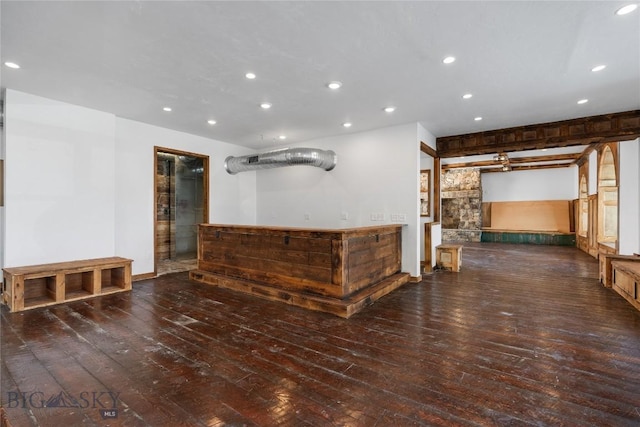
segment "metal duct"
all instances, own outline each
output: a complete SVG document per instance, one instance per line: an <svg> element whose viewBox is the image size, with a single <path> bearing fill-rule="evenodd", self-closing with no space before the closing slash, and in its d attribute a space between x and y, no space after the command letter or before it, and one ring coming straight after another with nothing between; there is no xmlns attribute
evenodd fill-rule
<svg viewBox="0 0 640 427"><path fill-rule="evenodd" d="M318 167L328 171L332 170L335 166L337 162L337 154L331 150L322 150L310 148L288 148L264 153L238 157L230 156L225 159L225 169L230 174L236 174L240 172L281 167L288 166L303 165Z"/></svg>

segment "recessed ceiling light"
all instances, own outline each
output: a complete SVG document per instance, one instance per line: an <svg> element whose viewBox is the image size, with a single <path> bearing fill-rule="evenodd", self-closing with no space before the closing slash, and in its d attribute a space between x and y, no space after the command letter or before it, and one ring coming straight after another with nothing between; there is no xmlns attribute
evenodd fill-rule
<svg viewBox="0 0 640 427"><path fill-rule="evenodd" d="M217 123L216 120L210 119L211 120L207 120L207 123L211 125L215 125Z"/></svg>
<svg viewBox="0 0 640 427"><path fill-rule="evenodd" d="M10 68L17 69L21 68L20 67L17 63L11 62L5 62L4 65Z"/></svg>
<svg viewBox="0 0 640 427"><path fill-rule="evenodd" d="M630 4L625 6L624 6L615 11L616 15L625 15L632 12L637 9L638 5L636 4Z"/></svg>
<svg viewBox="0 0 640 427"><path fill-rule="evenodd" d="M469 99L473 97L474 96L470 93L466 93L468 94L465 94L461 97L464 99Z"/></svg>
<svg viewBox="0 0 640 427"><path fill-rule="evenodd" d="M264 102L260 104L260 107L264 109L268 109L272 107L272 104L267 102Z"/></svg>
<svg viewBox="0 0 640 427"><path fill-rule="evenodd" d="M599 65L594 67L590 70L593 72L596 72L601 71L606 68L606 65Z"/></svg>
<svg viewBox="0 0 640 427"><path fill-rule="evenodd" d="M384 108L384 111L388 113L391 113L395 111L396 107L392 106L389 106Z"/></svg>
<svg viewBox="0 0 640 427"><path fill-rule="evenodd" d="M245 77L248 79L254 79L256 78L256 74L251 72L249 72L245 74Z"/></svg>
<svg viewBox="0 0 640 427"><path fill-rule="evenodd" d="M281 140L285 140L287 138L286 135L279 135L278 139L279 138Z"/></svg>
<svg viewBox="0 0 640 427"><path fill-rule="evenodd" d="M546 148L541 150L542 152L546 152L548 150Z"/></svg>
<svg viewBox="0 0 640 427"><path fill-rule="evenodd" d="M577 100L577 104L584 104L588 102L588 99L582 99L578 101Z"/></svg>
<svg viewBox="0 0 640 427"><path fill-rule="evenodd" d="M352 126L352 123L348 122L346 122L342 124L343 127L348 128Z"/></svg>
<svg viewBox="0 0 640 427"><path fill-rule="evenodd" d="M474 120L477 121L481 121L483 118L479 116L477 117L475 117Z"/></svg>
<svg viewBox="0 0 640 427"><path fill-rule="evenodd" d="M449 57L445 57L442 62L446 64L448 64L453 63L456 59L456 58L452 56L447 56Z"/></svg>
<svg viewBox="0 0 640 427"><path fill-rule="evenodd" d="M167 112L171 112L172 110L172 108L170 107L163 107L163 111Z"/></svg>
<svg viewBox="0 0 640 427"><path fill-rule="evenodd" d="M342 85L342 83L338 81L332 81L327 84L327 87L333 90L339 89Z"/></svg>

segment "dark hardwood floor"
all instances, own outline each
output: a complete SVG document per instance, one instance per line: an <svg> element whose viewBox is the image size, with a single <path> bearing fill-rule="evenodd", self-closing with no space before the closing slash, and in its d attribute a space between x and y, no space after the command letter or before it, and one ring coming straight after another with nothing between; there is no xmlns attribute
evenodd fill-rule
<svg viewBox="0 0 640 427"><path fill-rule="evenodd" d="M598 284L596 260L574 248L493 244L469 244L464 246L462 272L437 272L418 283L407 284L347 320L255 298L189 281L185 272L134 283L132 292L11 314L2 307L1 400L12 426L126 425L131 426L393 426L427 425L526 426L640 426L640 314L618 295Z"/></svg>

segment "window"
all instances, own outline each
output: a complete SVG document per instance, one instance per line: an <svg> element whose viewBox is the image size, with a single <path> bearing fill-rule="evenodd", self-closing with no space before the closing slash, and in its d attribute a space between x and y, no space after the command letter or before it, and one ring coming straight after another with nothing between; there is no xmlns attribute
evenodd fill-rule
<svg viewBox="0 0 640 427"><path fill-rule="evenodd" d="M615 159L610 146L606 146L601 153L598 177L598 203L599 207L598 224L598 241L605 243L613 243L617 242L618 226L618 191Z"/></svg>
<svg viewBox="0 0 640 427"><path fill-rule="evenodd" d="M585 237L587 236L587 231L589 228L589 213L588 190L586 177L583 173L580 180L579 210L579 235Z"/></svg>

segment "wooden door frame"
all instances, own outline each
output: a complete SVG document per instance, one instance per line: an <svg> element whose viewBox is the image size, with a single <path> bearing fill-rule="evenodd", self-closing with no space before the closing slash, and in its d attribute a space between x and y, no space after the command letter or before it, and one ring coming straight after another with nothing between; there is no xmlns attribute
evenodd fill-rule
<svg viewBox="0 0 640 427"><path fill-rule="evenodd" d="M154 266L153 275L157 276L157 268L158 258L157 251L158 241L157 237L158 223L157 214L158 192L158 153L165 153L180 156L195 157L203 160L203 215L204 223L209 223L209 156L192 152L157 146L154 146L154 168L153 172L154 186L154 198L153 209L154 227L153 231L154 241Z"/></svg>
<svg viewBox="0 0 640 427"><path fill-rule="evenodd" d="M424 256L425 258L423 271L429 273L433 271L432 245L431 230L434 225L440 224L441 198L440 193L441 161L438 152L429 146L424 142L420 140L420 151L433 158L433 185L431 186L433 190L433 210L432 214L433 222L424 224Z"/></svg>

